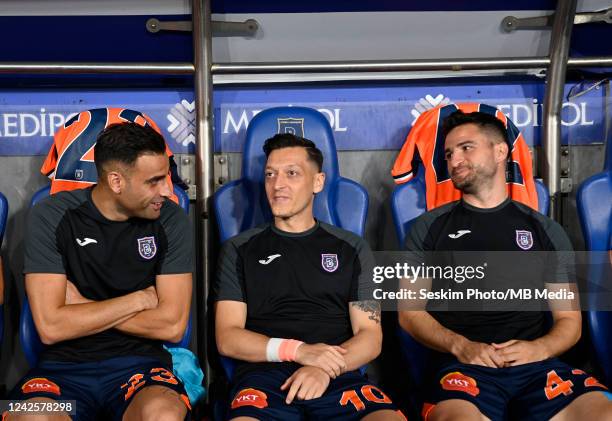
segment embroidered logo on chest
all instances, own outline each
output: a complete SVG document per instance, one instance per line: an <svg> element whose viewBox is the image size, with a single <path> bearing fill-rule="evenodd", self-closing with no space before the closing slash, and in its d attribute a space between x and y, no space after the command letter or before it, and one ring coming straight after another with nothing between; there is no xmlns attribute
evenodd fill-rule
<svg viewBox="0 0 612 421"><path fill-rule="evenodd" d="M137 239L138 243L138 250L141 257L148 260L152 259L156 255L157 247L155 241L155 237L151 236L152 237L145 237Z"/></svg>
<svg viewBox="0 0 612 421"><path fill-rule="evenodd" d="M90 244L95 244L99 243L95 239L87 237L84 237L82 240L78 238L76 238L76 242L77 242L79 246L83 247Z"/></svg>
<svg viewBox="0 0 612 421"><path fill-rule="evenodd" d="M274 254L269 256L265 259L258 260L259 263L263 265L267 265L273 261L282 256L279 254Z"/></svg>
<svg viewBox="0 0 612 421"><path fill-rule="evenodd" d="M467 234L471 233L471 230L464 229L462 230L458 230L457 233L452 233L447 235L452 239L457 239Z"/></svg>
<svg viewBox="0 0 612 421"><path fill-rule="evenodd" d="M516 230L516 242L519 247L524 250L528 250L532 248L533 244L533 237L531 232L530 231L522 230Z"/></svg>
<svg viewBox="0 0 612 421"><path fill-rule="evenodd" d="M339 265L338 258L337 254L321 254L321 263L324 270L331 273L337 270Z"/></svg>

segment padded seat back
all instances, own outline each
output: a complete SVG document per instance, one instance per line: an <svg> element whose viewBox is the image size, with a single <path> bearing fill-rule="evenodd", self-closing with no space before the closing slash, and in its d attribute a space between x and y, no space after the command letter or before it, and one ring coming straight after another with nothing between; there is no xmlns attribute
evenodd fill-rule
<svg viewBox="0 0 612 421"><path fill-rule="evenodd" d="M398 185L394 188L391 199L391 206L395 229L399 247L404 248L406 238L415 219L426 211L425 194L424 167L420 166L416 176L410 182ZM538 208L539 212L545 215L548 213L550 198L546 187L541 180L535 179L535 185L538 196Z"/></svg>
<svg viewBox="0 0 612 421"><path fill-rule="evenodd" d="M0 248L1 248L7 220L8 212L8 202L5 196L0 192ZM0 304L0 345L2 344L4 325L4 313L3 304ZM4 274L0 274L1 277Z"/></svg>
<svg viewBox="0 0 612 421"><path fill-rule="evenodd" d="M608 291L612 277L612 263L610 259L610 250L612 250L612 147L608 139L604 170L584 181L579 188L577 194L577 207L586 249L595 252L590 254L589 277L589 303L594 309L601 308L601 303L596 302L600 296L599 291ZM591 340L597 360L603 371L607 382L612 382L612 312L605 311L589 310L588 317Z"/></svg>
<svg viewBox="0 0 612 421"><path fill-rule="evenodd" d="M246 230L271 220L272 216L266 197L264 185L264 169L266 158L262 148L265 140L279 133L290 133L312 140L322 152L324 157L323 170L326 175L324 190L316 195L313 210L315 217L319 220L349 230L363 237L368 206L368 194L362 186L339 175L337 153L331 128L325 117L316 110L303 107L278 107L262 111L253 118L248 127L242 160L242 177L225 185L214 194L214 208L222 242Z"/></svg>

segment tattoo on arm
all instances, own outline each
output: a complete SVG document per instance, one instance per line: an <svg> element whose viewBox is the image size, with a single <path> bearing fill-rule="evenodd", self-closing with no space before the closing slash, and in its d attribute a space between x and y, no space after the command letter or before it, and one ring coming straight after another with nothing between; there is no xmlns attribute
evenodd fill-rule
<svg viewBox="0 0 612 421"><path fill-rule="evenodd" d="M369 319L374 321L380 325L381 312L380 305L377 301L373 300L366 300L364 301L357 301L351 302L352 306L361 310L362 311L369 313Z"/></svg>

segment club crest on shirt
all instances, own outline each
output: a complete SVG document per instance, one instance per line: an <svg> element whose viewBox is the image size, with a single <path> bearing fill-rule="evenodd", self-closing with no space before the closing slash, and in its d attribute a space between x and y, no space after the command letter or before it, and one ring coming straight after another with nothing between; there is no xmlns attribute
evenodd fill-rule
<svg viewBox="0 0 612 421"><path fill-rule="evenodd" d="M516 242L519 247L524 250L528 250L532 248L533 244L533 237L531 232L530 231L522 230L516 230Z"/></svg>
<svg viewBox="0 0 612 421"><path fill-rule="evenodd" d="M331 273L337 270L339 264L337 254L321 254L321 263L324 270Z"/></svg>
<svg viewBox="0 0 612 421"><path fill-rule="evenodd" d="M138 243L138 249L140 256L147 260L151 259L155 256L157 249L155 239L152 235L151 237L145 237L137 239Z"/></svg>

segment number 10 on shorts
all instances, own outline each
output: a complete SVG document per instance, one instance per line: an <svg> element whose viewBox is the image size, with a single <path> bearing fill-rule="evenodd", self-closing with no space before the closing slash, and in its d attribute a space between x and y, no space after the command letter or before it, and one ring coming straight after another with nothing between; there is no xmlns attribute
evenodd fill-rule
<svg viewBox="0 0 612 421"><path fill-rule="evenodd" d="M363 385L360 390L362 396L369 402L390 404L391 400L379 389L372 385ZM356 410L360 411L365 409L365 404L356 391L352 389L353 390L344 391L339 403L343 406L345 406L349 403L353 405Z"/></svg>

